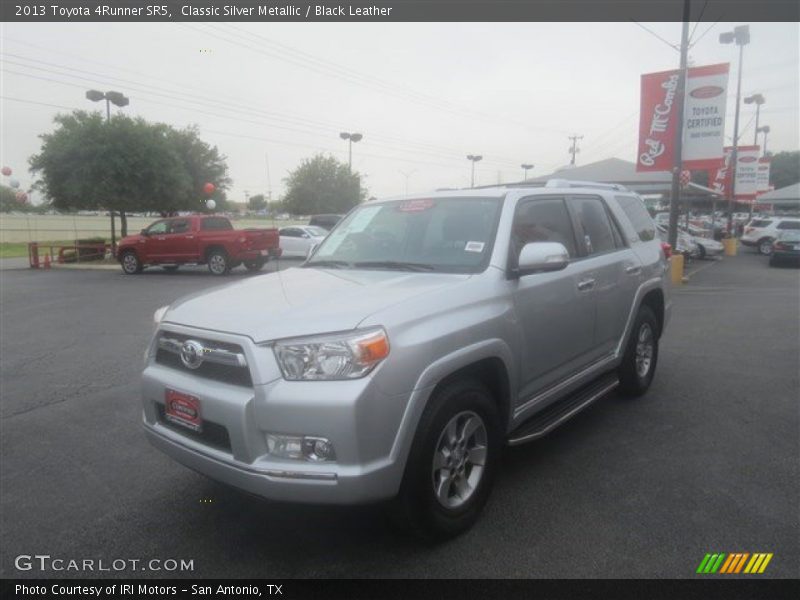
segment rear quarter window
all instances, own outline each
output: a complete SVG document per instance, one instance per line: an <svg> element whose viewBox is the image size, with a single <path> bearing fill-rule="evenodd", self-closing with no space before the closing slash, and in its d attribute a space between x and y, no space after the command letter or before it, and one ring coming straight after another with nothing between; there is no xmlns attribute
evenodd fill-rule
<svg viewBox="0 0 800 600"><path fill-rule="evenodd" d="M763 228L768 226L771 224L771 220L752 220L749 224L748 226L758 228Z"/></svg>
<svg viewBox="0 0 800 600"><path fill-rule="evenodd" d="M650 216L642 201L638 198L631 196L616 196L615 198L623 211L633 226L641 241L650 241L656 238L656 230L654 221Z"/></svg>
<svg viewBox="0 0 800 600"><path fill-rule="evenodd" d="M201 227L202 230L232 230L233 228L231 224L228 219L221 217L209 217L202 220Z"/></svg>
<svg viewBox="0 0 800 600"><path fill-rule="evenodd" d="M800 230L800 221L784 221L777 224L777 229L782 230Z"/></svg>

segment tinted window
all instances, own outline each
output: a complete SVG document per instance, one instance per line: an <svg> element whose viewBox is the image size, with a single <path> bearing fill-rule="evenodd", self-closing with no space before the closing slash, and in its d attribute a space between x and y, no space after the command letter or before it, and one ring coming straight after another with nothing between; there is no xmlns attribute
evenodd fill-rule
<svg viewBox="0 0 800 600"><path fill-rule="evenodd" d="M187 220L174 220L171 224L170 232L174 234L183 233L189 231L189 224Z"/></svg>
<svg viewBox="0 0 800 600"><path fill-rule="evenodd" d="M280 230L280 235L286 237L301 237L301 233L298 229L294 228L285 228Z"/></svg>
<svg viewBox="0 0 800 600"><path fill-rule="evenodd" d="M769 226L771 224L771 220L752 220L749 224L748 226L752 227L761 228Z"/></svg>
<svg viewBox="0 0 800 600"><path fill-rule="evenodd" d="M582 229L581 236L588 254L599 254L615 250L616 246L611 224L602 201L598 198L579 197L571 200L571 204Z"/></svg>
<svg viewBox="0 0 800 600"><path fill-rule="evenodd" d="M535 200L522 200L517 208L512 228L511 247L512 261L514 265L524 244L535 242L557 242L563 244L571 257L576 256L576 249L574 232L564 200L559 198Z"/></svg>
<svg viewBox="0 0 800 600"><path fill-rule="evenodd" d="M639 198L626 196L616 196L617 201L636 231L641 241L649 241L654 239L656 235L655 225L643 203Z"/></svg>
<svg viewBox="0 0 800 600"><path fill-rule="evenodd" d="M321 237L325 237L329 232L321 227L309 226L305 228L305 231L314 236Z"/></svg>
<svg viewBox="0 0 800 600"><path fill-rule="evenodd" d="M204 230L232 230L233 228L227 218L221 217L208 217L203 219L201 228Z"/></svg>
<svg viewBox="0 0 800 600"><path fill-rule="evenodd" d="M164 234L168 232L169 226L169 221L159 221L153 224L147 229L148 233L152 235L155 234Z"/></svg>
<svg viewBox="0 0 800 600"><path fill-rule="evenodd" d="M783 221L777 225L777 229L782 230L796 230L800 229L800 221Z"/></svg>

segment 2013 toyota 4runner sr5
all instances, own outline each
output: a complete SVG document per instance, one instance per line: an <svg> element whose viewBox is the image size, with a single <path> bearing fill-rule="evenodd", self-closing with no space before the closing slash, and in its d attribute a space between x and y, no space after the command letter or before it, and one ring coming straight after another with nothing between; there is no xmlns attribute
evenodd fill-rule
<svg viewBox="0 0 800 600"><path fill-rule="evenodd" d="M271 499L294 502L351 504L392 499L393 513L423 535L441 540L469 528L487 501L503 446L537 439L617 386L624 395L642 395L652 383L658 357L658 344L670 312L665 251L640 197L618 186L552 180L542 187L500 188L438 192L428 196L367 202L351 211L300 267L252 278L185 298L156 311L157 330L148 349L143 377L144 430L153 444L177 461L222 482Z"/></svg>

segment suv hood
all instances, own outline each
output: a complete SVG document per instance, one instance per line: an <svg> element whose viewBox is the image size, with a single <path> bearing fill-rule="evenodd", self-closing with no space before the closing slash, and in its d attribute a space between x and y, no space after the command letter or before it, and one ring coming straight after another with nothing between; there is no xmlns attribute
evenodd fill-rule
<svg viewBox="0 0 800 600"><path fill-rule="evenodd" d="M469 274L417 273L395 271L297 268L254 277L182 298L171 305L161 322L248 336L256 342L352 329L371 314L414 297L469 279Z"/></svg>

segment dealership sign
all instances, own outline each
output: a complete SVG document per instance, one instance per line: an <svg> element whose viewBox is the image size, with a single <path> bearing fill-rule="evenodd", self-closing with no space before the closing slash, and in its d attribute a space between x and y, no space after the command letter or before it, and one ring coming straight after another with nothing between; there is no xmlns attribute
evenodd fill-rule
<svg viewBox="0 0 800 600"><path fill-rule="evenodd" d="M715 168L719 166L722 156L729 65L725 63L688 69L684 109L682 162L683 168L697 170ZM641 101L639 142L637 160L637 171L671 171L674 163L674 147L678 113L680 109L680 99L677 95L679 71L674 70L643 75L641 79Z"/></svg>
<svg viewBox="0 0 800 600"><path fill-rule="evenodd" d="M760 158L757 169L757 193L760 194L769 191L770 187L769 181L770 171L770 162L769 158Z"/></svg>
<svg viewBox="0 0 800 600"><path fill-rule="evenodd" d="M753 146L739 146L737 153L735 199L742 201L752 201L759 191L758 186L758 176L761 163L759 159L760 147L753 144ZM732 147L725 147L722 163L718 168L709 169L709 186L723 196L727 197L731 181L732 167Z"/></svg>

